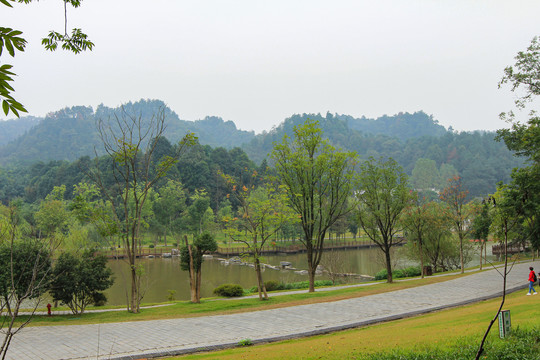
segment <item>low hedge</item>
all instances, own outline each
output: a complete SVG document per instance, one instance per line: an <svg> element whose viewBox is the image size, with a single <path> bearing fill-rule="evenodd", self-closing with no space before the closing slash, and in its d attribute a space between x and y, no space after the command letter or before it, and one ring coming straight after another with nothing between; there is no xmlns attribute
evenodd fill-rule
<svg viewBox="0 0 540 360"><path fill-rule="evenodd" d="M269 280L264 283L267 291L291 290L298 289L305 289L309 288L309 281L305 281L290 283L281 283L274 280ZM317 287L328 286L332 286L333 282L330 280L316 280L314 284L316 288ZM251 293L254 293L258 291L257 285L247 290Z"/></svg>
<svg viewBox="0 0 540 360"><path fill-rule="evenodd" d="M420 267L416 266L412 266L404 269L397 269L392 272L392 275L394 279L399 278L412 277L421 275L421 271ZM386 280L387 278L387 274L388 274L386 269L384 269L375 274L375 280Z"/></svg>

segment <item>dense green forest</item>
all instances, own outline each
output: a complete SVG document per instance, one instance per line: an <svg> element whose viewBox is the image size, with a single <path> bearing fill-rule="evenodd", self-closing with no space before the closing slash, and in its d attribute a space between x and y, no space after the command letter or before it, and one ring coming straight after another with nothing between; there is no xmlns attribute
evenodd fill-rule
<svg viewBox="0 0 540 360"><path fill-rule="evenodd" d="M238 130L232 121L225 121L218 117L207 117L203 120L193 121L180 120L177 114L168 108L161 100L141 100L135 103L129 102L118 108L108 108L100 104L95 111L90 107L78 106L67 108L48 114L44 119L24 118L4 122L0 122L0 134L4 134L5 140L0 141L0 164L16 163L31 164L37 161L63 160L74 161L83 156L94 156L96 150L99 155L103 154L103 146L96 127L96 120L112 118L119 115L123 111L146 120L163 110L167 125L165 136L173 143L178 141L189 131L195 133L199 138L201 144L216 147L232 148L249 141L256 136L253 132ZM22 127L16 131L12 127L20 122ZM33 127L27 126L31 122Z"/></svg>
<svg viewBox="0 0 540 360"><path fill-rule="evenodd" d="M371 156L395 159L411 177L411 185L417 189L442 189L448 177L459 174L472 197L494 193L496 182L509 182L511 170L522 165L523 161L513 156L504 144L494 140L495 132L458 132L447 130L425 112L405 113L373 119L359 118L336 114L298 114L292 116L270 131L257 134L237 129L233 122L211 117L196 121L183 121L160 100L143 100L122 105L126 113L148 119L162 110L166 119L165 148L172 146L188 131L194 132L200 143L180 160L175 174L189 190L205 188L212 196L215 210L220 189L217 185L217 169L233 175L243 167L251 169L267 167L263 163L275 142L280 142L285 134L292 134L293 127L310 118L318 121L325 136L336 147L357 152L362 160ZM0 133L11 142L0 147L0 201L5 203L16 197L22 197L31 202L44 198L55 186L66 184L68 198L73 186L85 177L80 164L103 154L103 146L95 125L98 119L114 118L121 112L122 108L109 108L101 105L95 110L82 106L67 108L50 114L44 119L29 118L0 122ZM20 123L20 128L13 126Z"/></svg>

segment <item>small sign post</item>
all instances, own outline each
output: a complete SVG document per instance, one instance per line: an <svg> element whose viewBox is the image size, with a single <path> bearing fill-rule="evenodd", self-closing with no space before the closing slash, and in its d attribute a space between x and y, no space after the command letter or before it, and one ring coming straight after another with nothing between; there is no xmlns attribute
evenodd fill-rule
<svg viewBox="0 0 540 360"><path fill-rule="evenodd" d="M510 310L502 310L499 314L498 318L499 322L499 332L500 338L504 338L510 333L511 327L511 323Z"/></svg>

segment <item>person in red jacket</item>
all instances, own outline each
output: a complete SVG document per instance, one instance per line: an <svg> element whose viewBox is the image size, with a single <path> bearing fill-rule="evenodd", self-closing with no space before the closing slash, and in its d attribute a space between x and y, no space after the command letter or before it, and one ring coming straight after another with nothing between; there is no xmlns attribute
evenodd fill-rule
<svg viewBox="0 0 540 360"><path fill-rule="evenodd" d="M531 295L531 291L533 294L534 295L538 294L537 293L534 288L534 283L536 280L536 276L534 272L534 268L533 267L529 267L530 271L528 281L529 279L529 290L527 294L527 295Z"/></svg>

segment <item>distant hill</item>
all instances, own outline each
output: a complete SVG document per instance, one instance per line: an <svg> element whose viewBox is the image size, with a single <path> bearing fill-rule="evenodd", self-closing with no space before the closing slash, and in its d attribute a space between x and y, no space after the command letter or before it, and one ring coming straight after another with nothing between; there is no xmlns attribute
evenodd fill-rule
<svg viewBox="0 0 540 360"><path fill-rule="evenodd" d="M33 127L38 124L41 119L32 116L28 116L13 120L0 121L0 146L4 145L22 135L27 131Z"/></svg>
<svg viewBox="0 0 540 360"><path fill-rule="evenodd" d="M347 115L337 115L338 118L346 121L348 126L352 129L366 133L381 134L398 138L404 140L425 136L441 136L448 131L434 119L432 115L428 115L422 111L411 114L401 112L393 116L384 115L376 119L370 119L363 117L358 119Z"/></svg>
<svg viewBox="0 0 540 360"><path fill-rule="evenodd" d="M413 114L403 112L393 116L385 115L377 119L370 119L363 117L359 119L351 116L328 113L324 116L320 114L295 114L270 131L258 135L249 143L244 145L243 148L251 159L257 162L262 161L272 149L274 142L281 141L285 134L292 136L294 126L304 123L308 119L317 120L320 124L325 136L335 145L344 149L353 150L361 154L388 153L384 148L388 143L401 142L411 139L425 136L438 137L449 132L435 120L423 112L417 112ZM402 145L396 145L398 149Z"/></svg>
<svg viewBox="0 0 540 360"><path fill-rule="evenodd" d="M478 131L460 133L445 129L433 117L422 112L402 113L392 116L383 116L377 119L359 118L336 114L295 114L272 129L257 135L253 132L239 130L232 121L225 121L218 117L209 117L195 121L182 120L160 100L143 100L124 104L123 108L126 113L140 116L145 122L161 110L166 119L165 137L172 143L179 141L189 130L198 136L200 144L212 147L230 149L240 147L257 166L267 159L275 142L281 142L285 133L292 137L294 127L305 122L309 118L318 121L326 138L336 147L357 152L361 159L387 157L393 157L411 175L418 159L432 159L444 174L455 171L462 177L472 196L481 196L493 192L498 181L509 182L512 168L522 165L523 161L515 157L507 149L505 145L494 140L495 133ZM100 105L94 110L89 107L77 107L67 108L50 114L44 118L26 118L0 125L0 134L4 134L2 125L10 129L11 138L18 133L17 137L0 147L0 164L33 164L39 161L74 161L85 155L94 157L94 148L101 154L102 144L97 132L95 123L99 119L109 119L121 114L122 108L111 108ZM200 167L197 159L193 158L193 169ZM192 176L197 178L199 170L194 170ZM20 122L20 129L13 124ZM222 154L222 149L215 154Z"/></svg>
<svg viewBox="0 0 540 360"><path fill-rule="evenodd" d="M102 151L102 144L96 129L96 120L112 118L122 112L122 108L110 108L100 105L95 111L90 107L79 106L70 108L66 108L48 115L44 118L23 119L0 122L0 134L5 129L9 129L10 136L5 136L7 141L0 145L0 163L4 164L13 162L24 163L32 163L38 161L63 160L73 161L84 155L94 156L94 147L100 155ZM126 113L141 117L147 120L162 110L166 118L167 127L164 135L173 143L178 141L189 131L194 132L202 145L231 148L255 138L254 132L238 130L232 121L225 121L218 117L207 117L203 120L191 121L182 120L160 100L142 100L137 102L124 104L123 107Z"/></svg>

